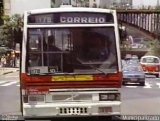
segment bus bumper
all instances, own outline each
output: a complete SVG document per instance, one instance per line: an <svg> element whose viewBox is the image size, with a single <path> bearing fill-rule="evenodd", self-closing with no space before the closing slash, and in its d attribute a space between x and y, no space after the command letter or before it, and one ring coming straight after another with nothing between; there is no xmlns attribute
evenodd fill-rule
<svg viewBox="0 0 160 121"><path fill-rule="evenodd" d="M23 114L24 118L30 118L47 117L45 118L54 117L77 117L94 116L109 116L120 115L120 108L121 102L119 101L112 101L108 102L92 103L78 103L80 102L72 103L65 103L67 102L61 103L51 103L39 104L33 105L27 104L23 104Z"/></svg>

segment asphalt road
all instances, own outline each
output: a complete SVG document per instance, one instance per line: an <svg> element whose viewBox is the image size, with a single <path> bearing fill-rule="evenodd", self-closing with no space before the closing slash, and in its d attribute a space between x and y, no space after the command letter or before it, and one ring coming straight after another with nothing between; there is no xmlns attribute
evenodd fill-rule
<svg viewBox="0 0 160 121"><path fill-rule="evenodd" d="M1 75L0 78L0 114L20 114L20 98L19 91L20 93L19 86L19 75L18 77L19 72L14 72L16 73L12 73L5 75Z"/></svg>
<svg viewBox="0 0 160 121"><path fill-rule="evenodd" d="M122 98L122 104L121 109L122 115L141 115L139 114L146 115L156 115L160 114L160 107L159 109L160 101L160 79L153 77L149 77L151 78L146 78L146 85L144 86L139 86L134 84L130 84L125 86L122 86L121 90ZM21 115L20 110L19 85L18 72L16 72L11 74L0 76L0 114L8 114Z"/></svg>
<svg viewBox="0 0 160 121"><path fill-rule="evenodd" d="M156 107L160 105L160 79L152 77L153 78L146 78L146 85L144 86L140 86L133 84L129 84L121 88L122 100L122 108L121 106L122 115L156 115L160 114L160 108Z"/></svg>

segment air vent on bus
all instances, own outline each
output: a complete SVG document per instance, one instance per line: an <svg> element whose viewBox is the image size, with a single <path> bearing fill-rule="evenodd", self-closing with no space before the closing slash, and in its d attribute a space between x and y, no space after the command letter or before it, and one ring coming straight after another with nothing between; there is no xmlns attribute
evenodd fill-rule
<svg viewBox="0 0 160 121"><path fill-rule="evenodd" d="M68 115L66 114L72 115L85 114L89 113L88 112L88 109L85 107L67 107L63 108L59 108L59 113L62 115Z"/></svg>

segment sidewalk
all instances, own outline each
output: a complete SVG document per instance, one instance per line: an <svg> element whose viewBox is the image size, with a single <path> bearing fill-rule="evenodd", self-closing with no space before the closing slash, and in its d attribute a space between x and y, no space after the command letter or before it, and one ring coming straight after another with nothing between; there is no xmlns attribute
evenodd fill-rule
<svg viewBox="0 0 160 121"><path fill-rule="evenodd" d="M13 73L14 72L19 71L19 68L15 68L5 67L0 67L0 75L4 75L9 73Z"/></svg>

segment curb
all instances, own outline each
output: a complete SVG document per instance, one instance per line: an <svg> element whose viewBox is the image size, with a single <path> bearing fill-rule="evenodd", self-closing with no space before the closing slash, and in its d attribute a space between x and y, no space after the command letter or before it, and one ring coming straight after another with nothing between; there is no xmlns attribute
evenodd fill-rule
<svg viewBox="0 0 160 121"><path fill-rule="evenodd" d="M5 75L11 73L13 73L18 71L20 70L13 70L15 71L11 71L5 72L1 74L0 75Z"/></svg>
<svg viewBox="0 0 160 121"><path fill-rule="evenodd" d="M3 75L10 74L8 73L13 73L15 71L8 71L10 72L6 72L1 75Z"/></svg>

